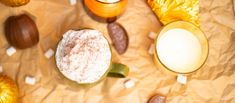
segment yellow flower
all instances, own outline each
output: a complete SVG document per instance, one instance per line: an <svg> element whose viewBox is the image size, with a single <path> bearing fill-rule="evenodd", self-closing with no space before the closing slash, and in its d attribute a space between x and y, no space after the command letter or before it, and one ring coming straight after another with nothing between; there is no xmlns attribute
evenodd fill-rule
<svg viewBox="0 0 235 103"><path fill-rule="evenodd" d="M181 20L190 22L198 26L199 26L199 0L148 0L148 3L154 12L158 17L161 22L165 25L171 22Z"/></svg>
<svg viewBox="0 0 235 103"><path fill-rule="evenodd" d="M0 103L17 103L18 95L18 88L14 81L10 78L6 76L0 75Z"/></svg>

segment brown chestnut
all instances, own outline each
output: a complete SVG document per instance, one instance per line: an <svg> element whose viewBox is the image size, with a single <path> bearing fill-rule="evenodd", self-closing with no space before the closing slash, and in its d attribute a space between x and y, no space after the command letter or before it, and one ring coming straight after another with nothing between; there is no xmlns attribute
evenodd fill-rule
<svg viewBox="0 0 235 103"><path fill-rule="evenodd" d="M23 49L31 47L39 42L39 33L37 27L35 23L28 15L24 14L17 16L12 16L7 19L5 23L5 36L8 42L13 46L20 49Z"/></svg>
<svg viewBox="0 0 235 103"><path fill-rule="evenodd" d="M148 103L166 103L166 96L158 94L157 94L151 98Z"/></svg>
<svg viewBox="0 0 235 103"><path fill-rule="evenodd" d="M119 54L121 54L125 53L128 47L129 41L127 32L124 27L120 24L116 22L112 22L114 23L109 23L108 26L107 25L109 35L113 43L114 47Z"/></svg>

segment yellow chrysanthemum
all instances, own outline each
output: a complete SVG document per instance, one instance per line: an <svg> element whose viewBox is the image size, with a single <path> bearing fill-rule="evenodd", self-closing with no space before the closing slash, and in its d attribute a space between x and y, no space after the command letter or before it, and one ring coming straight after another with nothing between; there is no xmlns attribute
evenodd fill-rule
<svg viewBox="0 0 235 103"><path fill-rule="evenodd" d="M9 77L0 75L0 103L17 103L18 95L18 88L14 81L10 78Z"/></svg>
<svg viewBox="0 0 235 103"><path fill-rule="evenodd" d="M181 20L190 22L198 26L199 26L199 0L148 0L148 3L152 9L158 17L161 22L165 25L171 22Z"/></svg>

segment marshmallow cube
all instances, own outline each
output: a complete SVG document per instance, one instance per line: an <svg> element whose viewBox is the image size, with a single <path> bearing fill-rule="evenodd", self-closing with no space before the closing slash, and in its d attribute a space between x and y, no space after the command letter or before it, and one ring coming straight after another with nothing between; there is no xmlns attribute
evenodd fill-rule
<svg viewBox="0 0 235 103"><path fill-rule="evenodd" d="M36 81L36 79L35 78L30 76L26 76L25 80L25 84L26 83L30 85L35 85Z"/></svg>
<svg viewBox="0 0 235 103"><path fill-rule="evenodd" d="M187 77L181 74L178 74L177 78L177 82L178 82L182 84L186 84L187 80Z"/></svg>
<svg viewBox="0 0 235 103"><path fill-rule="evenodd" d="M125 89L126 87L127 89L135 86L135 82L132 80L128 80L124 82Z"/></svg>
<svg viewBox="0 0 235 103"><path fill-rule="evenodd" d="M12 47L9 47L6 51L7 55L10 56L12 56L15 52L16 54L16 49L15 48L11 46Z"/></svg>
<svg viewBox="0 0 235 103"><path fill-rule="evenodd" d="M46 58L50 59L54 54L54 51L52 49L48 49L44 54Z"/></svg>

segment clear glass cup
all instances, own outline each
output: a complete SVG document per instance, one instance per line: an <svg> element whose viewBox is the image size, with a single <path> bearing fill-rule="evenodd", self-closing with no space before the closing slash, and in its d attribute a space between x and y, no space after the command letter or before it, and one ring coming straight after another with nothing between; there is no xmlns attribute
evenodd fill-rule
<svg viewBox="0 0 235 103"><path fill-rule="evenodd" d="M192 73L201 68L201 67L205 62L207 58L209 50L208 46L208 42L206 37L202 31L198 27L193 24L189 22L183 21L177 21L170 23L166 25L157 33L158 35L155 40L154 42L155 46L154 50L154 61L157 67L164 71L168 72L166 73L177 74L188 74ZM194 67L190 68L190 71L181 72L173 70L173 69L166 65L160 60L159 55L157 52L157 47L156 49L158 39L167 31L172 29L176 29L177 28L186 30L190 32L197 38L200 43L201 47L201 55L200 59L196 64L196 66L192 66Z"/></svg>

